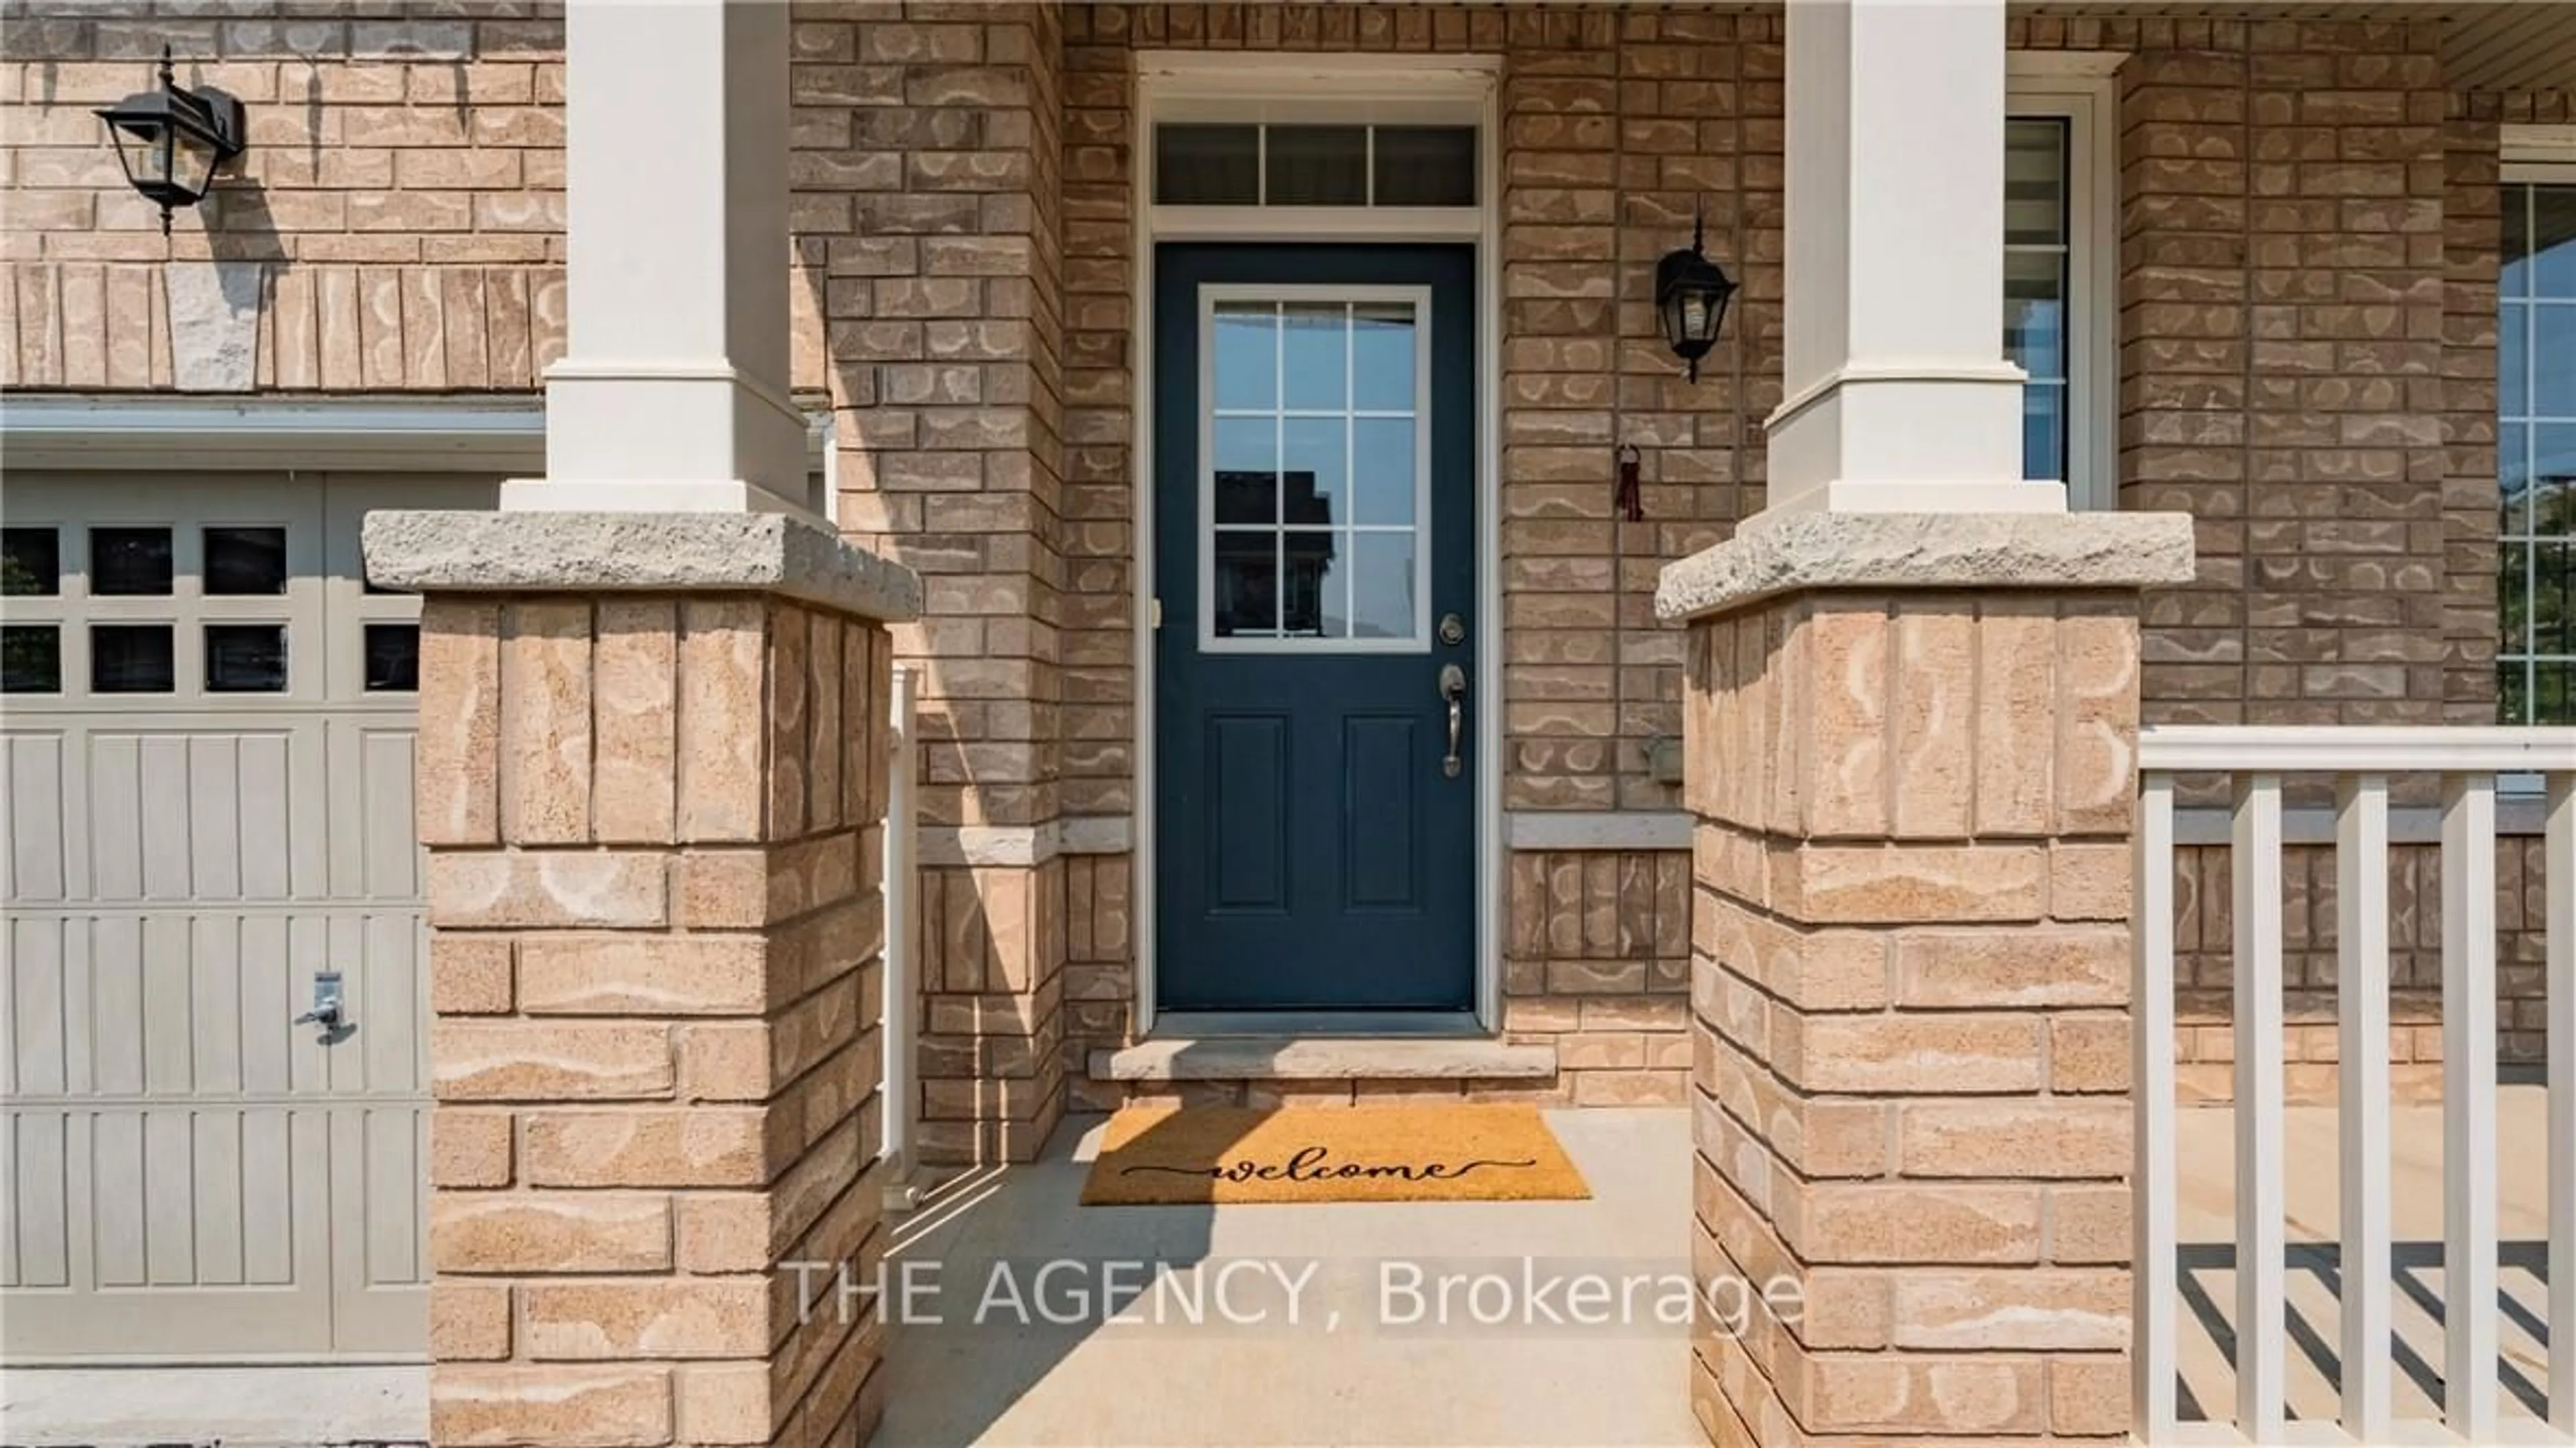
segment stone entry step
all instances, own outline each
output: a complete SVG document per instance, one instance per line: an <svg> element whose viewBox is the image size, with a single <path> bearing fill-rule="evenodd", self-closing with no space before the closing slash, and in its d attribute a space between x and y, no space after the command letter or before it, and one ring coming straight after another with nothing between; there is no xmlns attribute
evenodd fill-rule
<svg viewBox="0 0 2576 1448"><path fill-rule="evenodd" d="M1215 1038L1167 1038L1090 1053L1088 1068L1091 1079L1149 1085L1184 1082L1396 1080L1435 1081L1544 1080L1556 1076L1557 1058L1554 1045L1520 1045L1491 1040L1400 1038L1393 1039L1227 1036Z"/></svg>

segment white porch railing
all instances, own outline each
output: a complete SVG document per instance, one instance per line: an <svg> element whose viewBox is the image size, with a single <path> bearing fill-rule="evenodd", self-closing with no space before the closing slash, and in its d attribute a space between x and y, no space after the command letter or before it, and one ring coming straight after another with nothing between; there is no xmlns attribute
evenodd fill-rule
<svg viewBox="0 0 2576 1448"><path fill-rule="evenodd" d="M919 878L917 840L917 671L900 664L892 669L888 721L890 734L884 760L889 776L883 844L882 1098L885 1199L888 1208L907 1209L915 1204L918 1188L913 1179L918 1163L913 1139L919 1112L915 1068Z"/></svg>
<svg viewBox="0 0 2576 1448"><path fill-rule="evenodd" d="M2136 847L2134 1048L2136 1289L2134 1355L2136 1432L2145 1441L2318 1442L2320 1423L2289 1424L2285 1183L2283 914L2284 776L2332 777L2337 943L2339 1333L2334 1442L2576 1440L2576 728L2185 727L2142 730ZM2176 776L2218 774L2232 781L2234 1152L2233 1426L2225 1402L2202 1404L2209 1423L2179 1421L2178 1380L2183 1368L2175 1038ZM2442 1067L2441 1425L2396 1419L2392 1405L2399 1352L2392 1288L2389 865L2391 782L2410 775L2440 780ZM2534 790L2546 834L2546 1417L2502 1419L2499 1410L2496 839L2500 780L2508 791Z"/></svg>

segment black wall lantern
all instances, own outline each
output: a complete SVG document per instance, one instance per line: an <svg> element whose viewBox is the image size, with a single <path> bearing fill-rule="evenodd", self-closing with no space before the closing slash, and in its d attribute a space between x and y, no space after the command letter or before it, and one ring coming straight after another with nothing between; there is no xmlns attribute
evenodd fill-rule
<svg viewBox="0 0 2576 1448"><path fill-rule="evenodd" d="M96 113L108 126L129 183L144 197L161 205L164 234L168 234L173 208L198 204L210 189L216 169L246 148L243 107L237 99L213 88L193 91L175 84L169 47L165 46L158 70L158 89L136 93Z"/></svg>
<svg viewBox="0 0 2576 1448"><path fill-rule="evenodd" d="M1696 381L1699 360L1710 351L1718 337L1725 310L1738 285L1704 254L1704 215L1695 211L1693 241L1687 249L1677 249L1660 258L1656 274L1656 302L1670 347L1687 364L1689 380Z"/></svg>

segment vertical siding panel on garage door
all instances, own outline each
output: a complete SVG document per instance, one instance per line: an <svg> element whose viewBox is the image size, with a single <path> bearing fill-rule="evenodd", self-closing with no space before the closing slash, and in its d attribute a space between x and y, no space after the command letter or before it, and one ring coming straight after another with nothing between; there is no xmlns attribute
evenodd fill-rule
<svg viewBox="0 0 2576 1448"><path fill-rule="evenodd" d="M136 804L136 817L119 822L129 831L129 848L139 840L143 896L154 901L183 902L190 898L189 823L186 816L188 739L184 736L146 734L140 742L139 785L131 792ZM157 818L149 824L141 816L147 802Z"/></svg>
<svg viewBox="0 0 2576 1448"><path fill-rule="evenodd" d="M363 892L372 899L406 899L422 894L421 851L414 837L410 802L414 797L414 732L408 728L365 727L358 730L361 788L357 791L362 816L357 833L364 863Z"/></svg>
<svg viewBox="0 0 2576 1448"><path fill-rule="evenodd" d="M239 1285L244 1283L242 1239L241 1115L233 1112L209 1112L189 1118L192 1179L188 1196L197 1207L191 1227L196 1282L207 1285Z"/></svg>
<svg viewBox="0 0 2576 1448"><path fill-rule="evenodd" d="M131 901L143 895L143 849L139 837L141 821L139 739L130 734L100 733L89 735L86 756L90 781L85 810L89 839L88 860L95 898L108 901Z"/></svg>
<svg viewBox="0 0 2576 1448"><path fill-rule="evenodd" d="M188 739L186 839L190 860L191 895L200 902L216 899L233 900L242 896L240 862L250 841L242 837L240 796L242 783L238 766L244 737L209 733ZM264 851L270 844L264 841L256 845Z"/></svg>
<svg viewBox="0 0 2576 1448"><path fill-rule="evenodd" d="M292 894L292 854L296 840L289 824L290 741L286 736L271 734L242 741L238 758L241 838L243 842L240 889L250 899L282 899Z"/></svg>
<svg viewBox="0 0 2576 1448"><path fill-rule="evenodd" d="M0 866L0 889L10 901L57 902L65 896L64 857L69 837L62 799L62 738L58 733L32 731L5 740L8 839L4 866Z"/></svg>
<svg viewBox="0 0 2576 1448"><path fill-rule="evenodd" d="M197 1091L231 1094L244 1090L241 941L243 922L237 915L209 913L193 918L194 939L189 952L192 972L186 1022L189 1031L194 1086Z"/></svg>
<svg viewBox="0 0 2576 1448"><path fill-rule="evenodd" d="M366 689L364 623L407 625L417 600L365 593L356 571L358 518L371 506L489 507L490 482L444 479L329 480L302 478L9 476L10 524L55 527L65 563L59 595L0 601L10 621L61 625L62 693L11 697L0 742L0 1079L10 1090L0 1121L0 1274L12 1357L418 1354L425 1344L423 1168L426 1088L420 862L412 825L414 696ZM161 694L92 694L87 629L94 619L170 627L174 676ZM88 598L89 530L98 525L168 529L175 578L165 595ZM286 692L210 692L204 626L273 622L287 630ZM284 526L288 578L283 592L204 593L205 528ZM344 971L355 1030L330 1042L293 1022L323 969Z"/></svg>

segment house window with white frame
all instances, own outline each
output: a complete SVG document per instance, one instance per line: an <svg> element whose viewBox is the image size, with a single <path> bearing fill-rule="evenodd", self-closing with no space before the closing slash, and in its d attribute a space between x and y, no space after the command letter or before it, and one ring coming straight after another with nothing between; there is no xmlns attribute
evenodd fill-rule
<svg viewBox="0 0 2576 1448"><path fill-rule="evenodd" d="M2498 719L2517 725L2576 724L2576 171L2564 179L2509 181L2504 190L2498 305L2498 542Z"/></svg>
<svg viewBox="0 0 2576 1448"><path fill-rule="evenodd" d="M2027 479L2062 479L2075 483L2069 438L2072 409L2069 345L2073 248L2069 188L2070 119L2062 116L2016 116L2007 122L2005 176L2005 353L2027 373L2023 414L2023 476Z"/></svg>
<svg viewBox="0 0 2576 1448"><path fill-rule="evenodd" d="M2023 477L2064 481L2070 508L2117 507L2112 331L2108 318L2114 291L2110 182L2116 170L2102 154L2109 99L2106 83L2092 75L2016 76L2006 128L2004 176L2004 356L2027 373L2023 420Z"/></svg>

